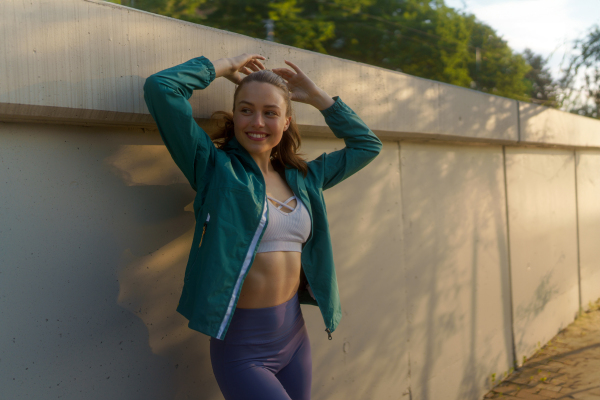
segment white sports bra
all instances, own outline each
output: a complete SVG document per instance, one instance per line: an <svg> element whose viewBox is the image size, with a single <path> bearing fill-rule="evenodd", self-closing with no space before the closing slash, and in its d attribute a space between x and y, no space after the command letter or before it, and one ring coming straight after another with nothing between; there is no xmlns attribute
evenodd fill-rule
<svg viewBox="0 0 600 400"><path fill-rule="evenodd" d="M276 206L267 200L269 214L267 227L260 242L257 253L264 252L285 251L302 252L302 244L306 242L310 234L311 228L310 216L306 208L300 199L295 196L290 197L284 203L269 196L266 196L280 205ZM287 203L296 198L296 207L292 208ZM282 207L289 208L290 212L281 211Z"/></svg>

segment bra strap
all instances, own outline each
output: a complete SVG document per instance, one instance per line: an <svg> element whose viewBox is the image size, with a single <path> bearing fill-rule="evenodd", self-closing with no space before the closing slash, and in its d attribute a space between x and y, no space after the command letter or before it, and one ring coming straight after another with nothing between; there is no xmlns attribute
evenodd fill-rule
<svg viewBox="0 0 600 400"><path fill-rule="evenodd" d="M272 200L280 204L279 206L276 206L280 211L283 206L284 206L292 211L296 208L293 208L287 204L290 201L296 198L296 196L294 195L289 198L284 202L282 202L278 200L267 195L267 198Z"/></svg>

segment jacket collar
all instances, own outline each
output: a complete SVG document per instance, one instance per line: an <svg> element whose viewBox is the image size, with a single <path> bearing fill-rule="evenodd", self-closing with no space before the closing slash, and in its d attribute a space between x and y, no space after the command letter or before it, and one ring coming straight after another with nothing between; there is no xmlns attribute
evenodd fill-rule
<svg viewBox="0 0 600 400"><path fill-rule="evenodd" d="M239 150L241 147L243 150L243 145L242 147L235 136L233 136L233 137L228 143L228 147L232 148L230 149L234 149Z"/></svg>
<svg viewBox="0 0 600 400"><path fill-rule="evenodd" d="M252 157L248 152L239 142L235 136L228 142L226 151L231 153L235 153L244 163L248 165L256 176L262 177L262 173L256 163Z"/></svg>

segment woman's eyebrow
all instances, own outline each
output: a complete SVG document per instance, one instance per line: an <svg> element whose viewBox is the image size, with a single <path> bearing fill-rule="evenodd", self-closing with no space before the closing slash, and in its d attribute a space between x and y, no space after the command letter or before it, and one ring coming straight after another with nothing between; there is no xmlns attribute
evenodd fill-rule
<svg viewBox="0 0 600 400"><path fill-rule="evenodd" d="M254 104L250 102L245 100L242 100L238 103L240 104L245 103L249 105L254 106ZM270 108L277 108L279 109L280 107L276 105L266 105L263 107Z"/></svg>

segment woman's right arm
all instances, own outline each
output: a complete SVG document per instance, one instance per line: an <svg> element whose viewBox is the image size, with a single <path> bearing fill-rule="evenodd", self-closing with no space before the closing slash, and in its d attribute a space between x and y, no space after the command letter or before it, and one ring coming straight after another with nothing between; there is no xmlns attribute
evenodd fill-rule
<svg viewBox="0 0 600 400"><path fill-rule="evenodd" d="M193 118L191 105L188 100L192 95L194 89L204 89L216 78L215 69L212 63L205 57L198 57L181 64L156 73L147 78L144 87L144 98L149 111L156 123L160 134L168 150L176 164L184 174L194 190L197 190L198 179L202 177L209 166L214 160L216 150L209 136L197 124Z"/></svg>

